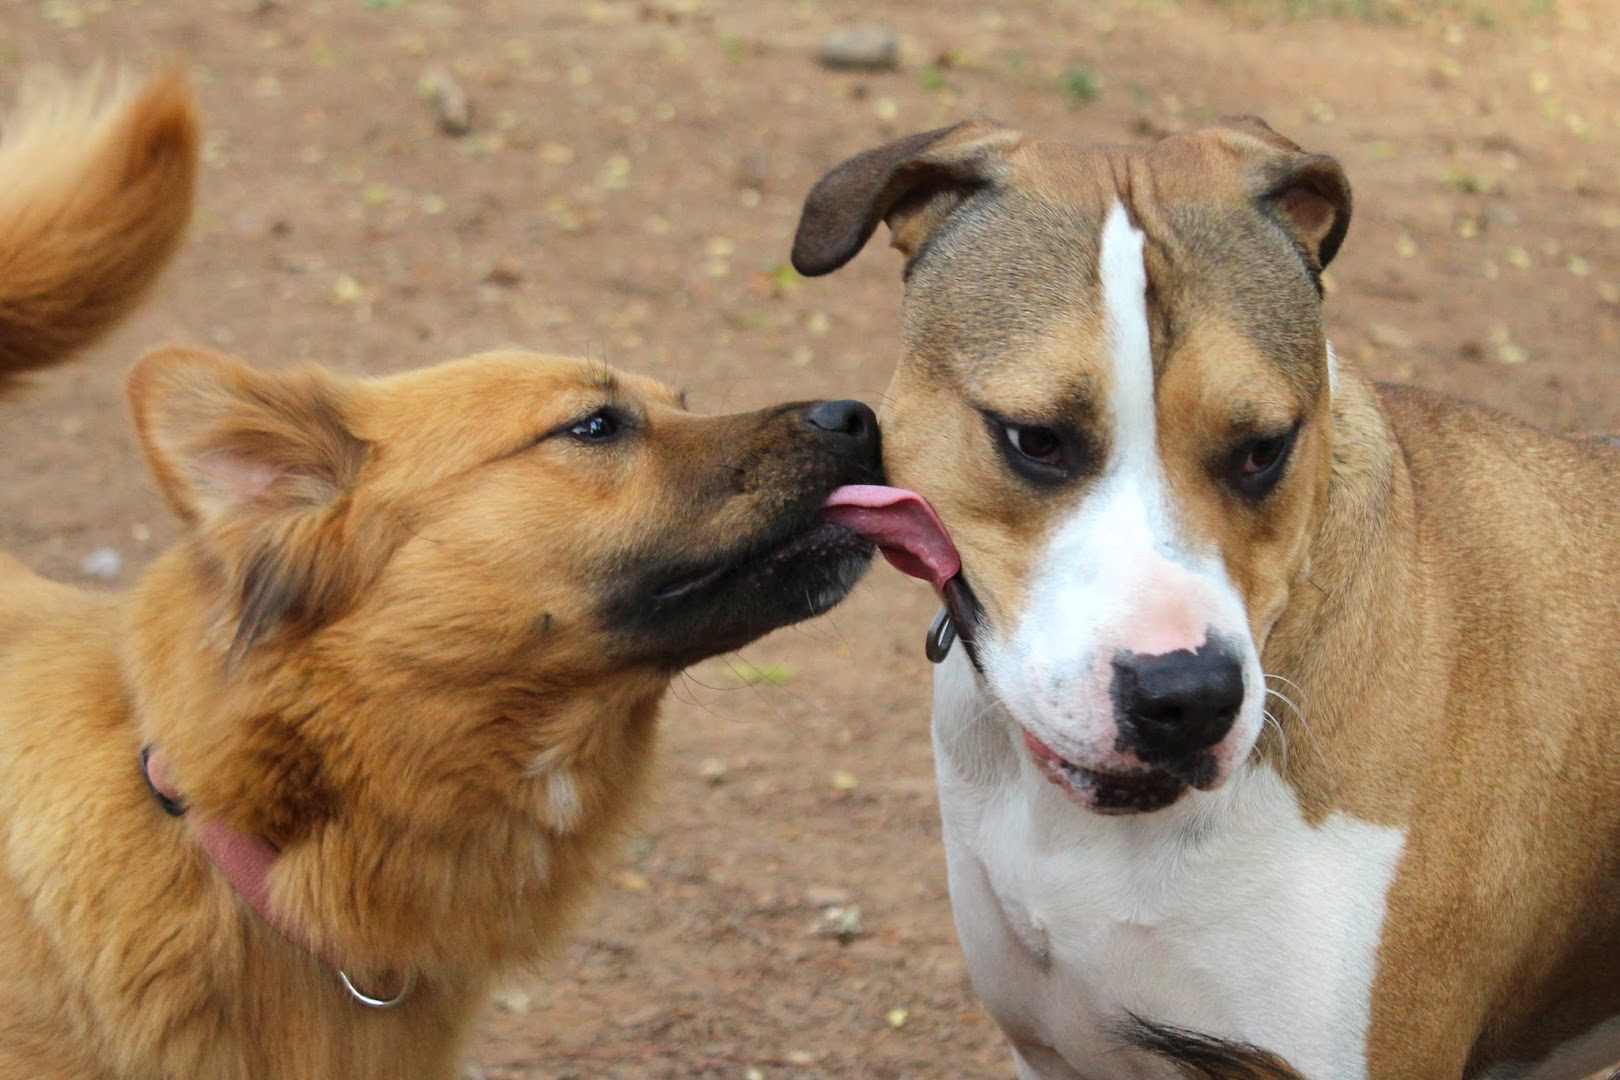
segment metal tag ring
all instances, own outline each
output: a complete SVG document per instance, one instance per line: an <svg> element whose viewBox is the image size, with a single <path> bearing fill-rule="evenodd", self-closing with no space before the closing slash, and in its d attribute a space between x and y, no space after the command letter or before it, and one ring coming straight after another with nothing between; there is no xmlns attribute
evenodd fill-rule
<svg viewBox="0 0 1620 1080"><path fill-rule="evenodd" d="M929 629L925 639L925 654L928 660L935 664L942 663L946 659L957 636L956 628L948 606L942 605Z"/></svg>
<svg viewBox="0 0 1620 1080"><path fill-rule="evenodd" d="M357 988L345 971L339 969L338 974L342 985L354 1000L361 1004L374 1009L385 1010L397 1007L407 999L416 986L416 976L414 972L406 972L401 990L391 999L382 999L371 997Z"/></svg>

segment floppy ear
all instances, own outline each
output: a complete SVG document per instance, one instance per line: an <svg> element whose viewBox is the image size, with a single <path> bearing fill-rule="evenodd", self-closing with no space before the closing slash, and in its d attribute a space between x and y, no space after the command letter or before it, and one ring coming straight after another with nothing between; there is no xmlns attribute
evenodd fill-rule
<svg viewBox="0 0 1620 1080"><path fill-rule="evenodd" d="M1251 162L1251 186L1260 205L1292 234L1317 272L1326 267L1338 252L1350 223L1352 199L1349 183L1339 163L1328 155L1308 153L1253 115L1225 119L1220 124L1231 134L1233 143Z"/></svg>
<svg viewBox="0 0 1620 1080"><path fill-rule="evenodd" d="M210 351L170 347L146 355L134 366L127 385L136 429L146 459L169 505L224 567L240 608L232 655L238 656L283 620L324 621L355 590L360 551L349 551L344 519L351 491L367 456L368 445L351 433L345 418L345 392L337 379L315 370L269 375Z"/></svg>
<svg viewBox="0 0 1620 1080"><path fill-rule="evenodd" d="M973 191L1001 180L1008 170L1006 154L1026 138L1022 133L987 120L972 120L949 127L907 136L864 152L836 167L818 181L807 196L790 257L794 268L806 276L824 275L843 266L863 248L881 220L891 227L893 245L910 258Z"/></svg>

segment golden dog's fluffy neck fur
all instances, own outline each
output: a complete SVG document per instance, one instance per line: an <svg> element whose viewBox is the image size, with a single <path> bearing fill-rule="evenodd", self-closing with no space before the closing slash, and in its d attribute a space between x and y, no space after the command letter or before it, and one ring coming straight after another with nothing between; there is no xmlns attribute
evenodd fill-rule
<svg viewBox="0 0 1620 1080"><path fill-rule="evenodd" d="M121 663L134 695L134 722L144 741L162 745L191 810L292 851L277 864L272 883L275 906L308 934L318 950L371 973L407 969L429 977L442 970L533 960L551 943L604 840L631 809L622 792L639 790L647 769L661 680L635 680L608 695L537 697L516 679L508 694L470 694L466 685L429 686L371 658L370 642L328 632L319 651L260 645L225 679L219 662L232 634L216 605L196 597L191 585L206 557L184 545L160 558L142 582L127 612L133 621ZM509 734L504 752L491 760L483 739L503 726ZM453 732L476 731L482 747L474 758ZM601 716L632 718L625 724L595 722Z"/></svg>

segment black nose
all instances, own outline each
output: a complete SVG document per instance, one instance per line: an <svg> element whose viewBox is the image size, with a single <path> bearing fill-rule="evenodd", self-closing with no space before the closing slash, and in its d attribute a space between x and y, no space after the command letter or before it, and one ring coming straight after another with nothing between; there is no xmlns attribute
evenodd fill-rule
<svg viewBox="0 0 1620 1080"><path fill-rule="evenodd" d="M879 444L879 428L875 413L866 404L853 400L817 402L805 411L805 419L812 426L828 433L847 437L853 441L853 448L864 457L876 462Z"/></svg>
<svg viewBox="0 0 1620 1080"><path fill-rule="evenodd" d="M1153 764L1184 759L1221 741L1230 730L1244 698L1243 670L1231 651L1212 639L1196 651L1184 650L1158 655L1123 653L1115 658L1112 692L1122 735L1144 760Z"/></svg>

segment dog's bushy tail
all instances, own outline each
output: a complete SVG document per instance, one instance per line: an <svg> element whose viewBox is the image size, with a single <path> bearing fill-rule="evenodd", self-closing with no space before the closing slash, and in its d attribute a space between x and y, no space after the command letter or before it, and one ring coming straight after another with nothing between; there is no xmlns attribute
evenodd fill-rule
<svg viewBox="0 0 1620 1080"><path fill-rule="evenodd" d="M129 80L97 74L78 81L40 77L25 86L16 108L0 122L0 398L15 385L17 375L65 360L107 330L138 303L178 247L191 217L200 137L189 85L183 74L173 70L138 85Z"/></svg>
<svg viewBox="0 0 1620 1080"><path fill-rule="evenodd" d="M1133 1047L1156 1055L1176 1067L1186 1080L1306 1080L1303 1076L1279 1056L1249 1044L1219 1039L1176 1027L1133 1016L1129 1021L1118 1026L1116 1033L1122 1040Z"/></svg>

